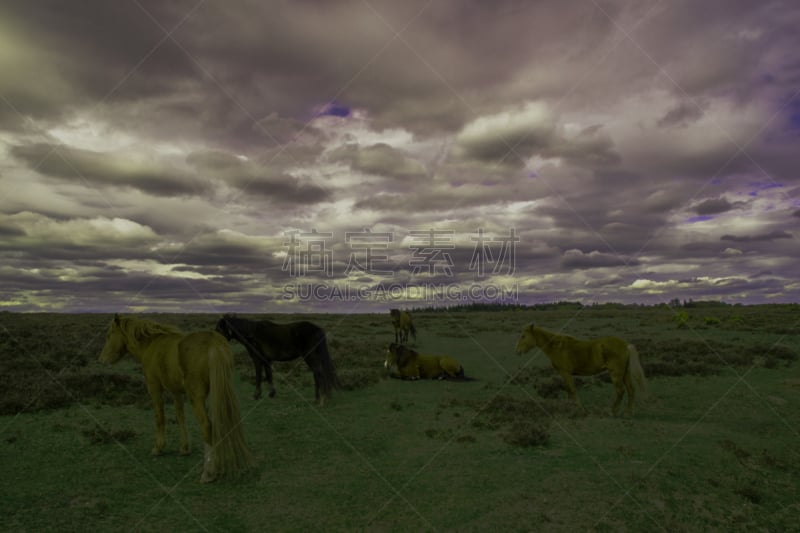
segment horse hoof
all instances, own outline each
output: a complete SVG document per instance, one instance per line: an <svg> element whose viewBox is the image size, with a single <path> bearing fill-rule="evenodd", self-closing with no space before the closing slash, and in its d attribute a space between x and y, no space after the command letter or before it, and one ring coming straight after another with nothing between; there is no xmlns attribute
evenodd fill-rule
<svg viewBox="0 0 800 533"><path fill-rule="evenodd" d="M186 448L188 449L182 449L179 451L179 455L182 456L187 456L191 454L191 453L190 449Z"/></svg>
<svg viewBox="0 0 800 533"><path fill-rule="evenodd" d="M153 448L151 451L151 455L154 456L158 456L162 455L162 450L158 448Z"/></svg>
<svg viewBox="0 0 800 533"><path fill-rule="evenodd" d="M203 473L200 480L201 483L210 483L216 480L216 476L212 474L208 474L207 472L203 472Z"/></svg>
<svg viewBox="0 0 800 533"><path fill-rule="evenodd" d="M258 391L253 394L253 399L256 400L260 399L262 395L260 391Z"/></svg>
<svg viewBox="0 0 800 533"><path fill-rule="evenodd" d="M276 392L275 390L271 390L269 393L269 397L272 398L274 398L276 394Z"/></svg>

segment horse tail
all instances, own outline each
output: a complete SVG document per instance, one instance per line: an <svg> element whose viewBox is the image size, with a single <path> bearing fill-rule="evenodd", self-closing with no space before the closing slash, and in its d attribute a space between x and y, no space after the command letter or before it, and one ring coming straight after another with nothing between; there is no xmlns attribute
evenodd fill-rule
<svg viewBox="0 0 800 533"><path fill-rule="evenodd" d="M242 427L239 403L232 384L234 359L227 342L223 343L220 336L219 342L212 342L209 351L209 377L210 387L209 402L211 421L212 445L214 449L216 473L221 476L237 474L253 465L253 458L244 438Z"/></svg>
<svg viewBox="0 0 800 533"><path fill-rule="evenodd" d="M410 322L410 326L409 329L412 336L415 342L416 342L416 329L413 323L414 322Z"/></svg>
<svg viewBox="0 0 800 533"><path fill-rule="evenodd" d="M321 374L321 380L320 387L325 396L330 397L332 390L340 388L340 385L334 364L329 353L325 331L320 329L315 337L316 347L316 352L318 356Z"/></svg>
<svg viewBox="0 0 800 533"><path fill-rule="evenodd" d="M627 347L628 355L628 371L633 387L641 394L644 399L647 395L647 391L645 374L641 365L639 354L634 345L628 343Z"/></svg>

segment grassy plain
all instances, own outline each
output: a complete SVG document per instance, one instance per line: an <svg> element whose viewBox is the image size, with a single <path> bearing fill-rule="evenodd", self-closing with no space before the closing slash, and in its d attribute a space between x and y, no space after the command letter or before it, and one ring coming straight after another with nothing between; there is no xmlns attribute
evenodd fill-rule
<svg viewBox="0 0 800 533"><path fill-rule="evenodd" d="M407 382L386 378L382 367L384 347L394 336L387 315L303 315L324 327L344 386L323 409L313 404L313 381L303 362L275 363L277 397L252 400L254 372L245 351L234 343L237 361L236 387L243 410L245 433L258 459L257 467L239 479L200 485L201 442L196 422L190 415L193 454L178 457L174 412L168 404L168 454L155 458L149 455L154 436L153 416L138 365L130 359L111 367L97 363L110 315L0 314L0 527L13 530L274 531L597 530L788 530L797 527L800 499L800 305L746 307L725 306L674 310L664 307L575 307L493 312L424 312L415 314L419 351L457 356L474 382ZM541 351L515 356L513 346L522 327L533 321L546 328L582 337L618 334L637 345L649 383L650 398L638 404L633 419L609 417L612 388L604 376L580 380L579 393L587 410L576 411ZM154 315L148 317L190 330L213 327L216 315ZM272 316L286 322L299 316Z"/></svg>

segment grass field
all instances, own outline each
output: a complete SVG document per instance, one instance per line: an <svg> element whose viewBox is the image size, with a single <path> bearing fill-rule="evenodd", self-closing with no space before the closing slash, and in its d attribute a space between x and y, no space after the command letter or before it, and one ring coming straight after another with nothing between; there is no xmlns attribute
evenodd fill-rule
<svg viewBox="0 0 800 533"><path fill-rule="evenodd" d="M386 378L382 369L384 346L395 338L388 315L304 315L325 328L344 388L322 409L313 404L313 381L303 362L275 363L277 397L252 400L254 372L243 347L233 344L237 359L236 387L242 405L245 433L258 461L255 469L238 479L200 485L201 441L195 419L188 417L194 451L190 457L177 456L178 436L172 405L168 405L168 452L160 457L150 457L154 436L153 416L138 364L128 358L114 367L97 363L110 315L0 314L0 477L0 528L13 530L270 531L482 531L797 530L800 504L800 305L743 307L728 306L675 310L664 307L575 307L493 312L416 312L419 351L455 355L473 382L407 382ZM586 338L616 333L637 345L648 379L650 398L639 404L632 419L610 417L612 387L604 375L578 381L585 412L574 408L545 357L538 351L517 357L513 346L522 327L533 321L546 328ZM190 330L213 327L216 315L152 315L154 319ZM298 316L270 316L285 322Z"/></svg>

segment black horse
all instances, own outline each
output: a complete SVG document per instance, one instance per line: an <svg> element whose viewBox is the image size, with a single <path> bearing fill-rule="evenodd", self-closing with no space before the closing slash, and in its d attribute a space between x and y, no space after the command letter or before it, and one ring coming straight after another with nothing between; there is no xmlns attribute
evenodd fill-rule
<svg viewBox="0 0 800 533"><path fill-rule="evenodd" d="M271 362L276 361L287 361L302 357L313 372L315 384L315 396L320 405L324 404L325 399L330 397L332 389L338 388L339 384L334 365L329 355L325 332L321 327L307 321L279 324L267 320L253 321L227 314L223 316L216 325L216 330L229 340L236 340L245 346L254 364L256 373L256 389L253 397L258 400L261 396L262 369L266 371L266 379L269 386L269 396L274 398L275 392Z"/></svg>

